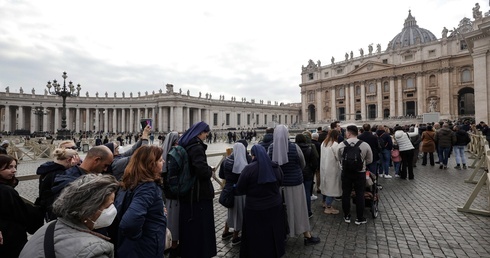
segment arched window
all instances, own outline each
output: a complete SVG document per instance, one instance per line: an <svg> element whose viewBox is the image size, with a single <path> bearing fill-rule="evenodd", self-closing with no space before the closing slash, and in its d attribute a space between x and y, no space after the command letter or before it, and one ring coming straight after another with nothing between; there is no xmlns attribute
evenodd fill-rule
<svg viewBox="0 0 490 258"><path fill-rule="evenodd" d="M406 81L406 87L407 89L411 89L415 87L414 83L414 79L412 78L408 78Z"/></svg>
<svg viewBox="0 0 490 258"><path fill-rule="evenodd" d="M374 84L375 83L370 83L372 84L369 84L368 88L368 92L371 93L376 93L376 88Z"/></svg>
<svg viewBox="0 0 490 258"><path fill-rule="evenodd" d="M389 84L388 82L384 82L383 87L383 91L385 92L389 92L390 91Z"/></svg>
<svg viewBox="0 0 490 258"><path fill-rule="evenodd" d="M436 84L436 76L434 75L430 75L429 78L429 85L431 86L435 86Z"/></svg>
<svg viewBox="0 0 490 258"><path fill-rule="evenodd" d="M471 80L471 73L469 69L466 69L462 71L461 76L461 81L464 82L470 82Z"/></svg>

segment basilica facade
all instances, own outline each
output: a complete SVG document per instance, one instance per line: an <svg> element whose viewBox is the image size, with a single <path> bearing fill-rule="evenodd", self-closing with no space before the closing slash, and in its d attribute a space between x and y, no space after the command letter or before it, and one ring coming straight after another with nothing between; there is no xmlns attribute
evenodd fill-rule
<svg viewBox="0 0 490 258"><path fill-rule="evenodd" d="M193 124L200 121L204 121L210 125L211 130L218 130L231 128L242 129L252 129L270 126L278 123L288 125L292 125L301 121L299 104L286 104L268 101L260 101L232 98L226 101L223 96L213 98L210 94L193 96L189 93L175 92L172 84L167 84L165 91L139 93L119 96L115 93L111 97L107 92L101 97L97 92L95 96L89 96L88 91L84 96L70 97L66 99L66 129L77 132L84 131L107 132L137 132L141 130L139 120L147 118L153 119L153 130L160 132L174 131L183 132ZM51 132L55 132L62 127L62 98L58 96L49 94L47 90L42 94L36 94L33 89L31 93L24 93L21 87L18 92L13 92L7 87L4 92L0 92L0 132L13 132L20 130Z"/></svg>
<svg viewBox="0 0 490 258"><path fill-rule="evenodd" d="M388 44L386 49L382 50L380 44L367 46L365 50L361 48L355 52L345 53L345 59L336 61L332 56L330 64L325 65L318 61L310 60L307 65L302 67L300 89L301 87L302 117L304 122L320 124L335 120L346 121L370 121L405 118L420 118L425 113L439 113L441 119L454 119L478 116L483 120L488 121L488 112L479 112L475 106L475 84L484 75L475 76L475 66L471 48L465 35L480 30L478 24L489 17L474 16L474 21L464 17L459 24L448 24L448 28L454 29L441 28L441 37L436 37L434 33L419 26L410 10L401 31ZM487 39L486 50L490 46Z"/></svg>

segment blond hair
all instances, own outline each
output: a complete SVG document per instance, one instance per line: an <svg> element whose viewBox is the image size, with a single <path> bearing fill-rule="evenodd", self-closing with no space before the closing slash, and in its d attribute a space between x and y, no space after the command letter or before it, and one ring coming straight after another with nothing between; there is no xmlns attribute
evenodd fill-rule
<svg viewBox="0 0 490 258"><path fill-rule="evenodd" d="M78 153L76 150L61 148L56 148L53 152L52 154L54 159L59 160L65 160L71 158L76 155L78 155Z"/></svg>

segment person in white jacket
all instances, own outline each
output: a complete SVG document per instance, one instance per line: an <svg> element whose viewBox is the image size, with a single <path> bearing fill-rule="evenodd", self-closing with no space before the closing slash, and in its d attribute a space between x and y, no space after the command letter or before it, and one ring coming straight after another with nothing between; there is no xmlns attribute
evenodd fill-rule
<svg viewBox="0 0 490 258"><path fill-rule="evenodd" d="M410 139L410 137L418 135L418 124L414 128L414 132L405 132L401 126L397 126L394 128L395 132L394 134L394 138L397 143L399 147L400 155L402 159L402 167L400 173L400 179L407 179L407 169L408 171L408 179L413 180L414 178L413 167L414 147Z"/></svg>
<svg viewBox="0 0 490 258"><path fill-rule="evenodd" d="M335 209L332 205L334 198L342 195L341 171L339 163L336 154L338 150L338 138L341 133L337 130L330 130L325 140L321 143L320 174L320 188L321 192L324 196L324 214L338 214L339 210Z"/></svg>

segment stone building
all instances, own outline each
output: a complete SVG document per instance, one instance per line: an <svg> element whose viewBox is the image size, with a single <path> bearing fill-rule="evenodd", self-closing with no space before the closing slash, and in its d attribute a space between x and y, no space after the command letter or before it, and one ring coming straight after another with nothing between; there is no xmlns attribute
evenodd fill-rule
<svg viewBox="0 0 490 258"><path fill-rule="evenodd" d="M114 93L112 97L106 92L102 97L97 93L93 96L89 96L88 92L77 97L70 97L66 99L67 113L67 129L78 132L83 131L122 132L136 132L141 130L139 120L143 118L152 118L154 131L167 132L173 130L182 132L198 121L204 121L208 123L212 130L232 128L250 129L269 126L273 123L280 123L290 125L300 122L299 104L286 104L268 101L260 101L232 98L232 100L225 100L223 96L213 98L211 94L192 96L188 93L174 92L173 85L167 83L165 93L161 89L158 93L138 92L136 97L131 93L127 95L123 92L121 97ZM7 86L4 92L0 92L0 131L12 132L19 130L54 132L61 128L62 98L44 91L44 95L33 94L27 94L22 91L13 94Z"/></svg>
<svg viewBox="0 0 490 258"><path fill-rule="evenodd" d="M383 120L403 117L420 118L424 113L438 112L441 119L456 119L462 117L475 116L475 89L478 81L487 74L489 41L484 42L486 52L479 51L485 58L481 61L487 63L485 72L480 75L475 72L474 56L471 52L465 35L479 30L476 24L481 21L482 17L471 19L463 18L459 24L448 24L448 28L456 28L456 30L450 30L444 27L439 39L430 31L418 26L416 19L409 10L402 29L388 44L386 49L382 50L380 44L367 46L367 51L359 48L359 55L355 56L352 51L345 54L345 60L337 61L332 57L331 63L326 65L310 60L307 65L302 67L301 90L302 114L303 122L316 123L325 123L332 120L355 121ZM487 112L480 119L488 121ZM483 87L488 85L488 78L486 81Z"/></svg>

